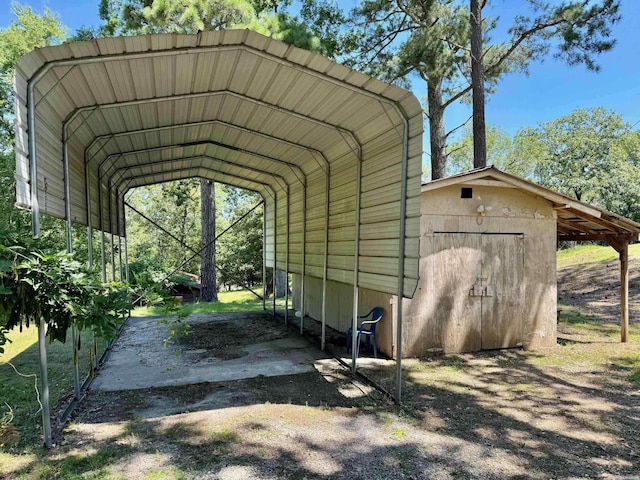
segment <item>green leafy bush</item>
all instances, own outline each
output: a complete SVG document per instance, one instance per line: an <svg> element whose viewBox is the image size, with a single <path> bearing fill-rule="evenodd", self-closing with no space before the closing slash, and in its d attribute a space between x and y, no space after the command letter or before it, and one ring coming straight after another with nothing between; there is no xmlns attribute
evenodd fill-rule
<svg viewBox="0 0 640 480"><path fill-rule="evenodd" d="M74 324L80 329L89 329L104 338L111 339L132 308L131 300L127 287L122 284L101 284L96 273L88 270L70 255L65 253L49 254L19 246L8 247L0 245L0 350L6 341L5 332L16 327L28 327L32 323L39 326L41 321L46 322L46 334L49 340L65 342L68 329Z"/></svg>

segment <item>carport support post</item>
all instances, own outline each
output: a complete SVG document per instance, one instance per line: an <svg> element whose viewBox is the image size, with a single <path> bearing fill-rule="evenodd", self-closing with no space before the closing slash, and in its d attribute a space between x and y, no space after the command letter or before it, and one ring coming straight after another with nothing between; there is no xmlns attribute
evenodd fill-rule
<svg viewBox="0 0 640 480"><path fill-rule="evenodd" d="M290 196L291 194L289 185L287 183L286 194L287 198L286 203L286 215L287 223L286 240L285 279L285 325L289 324L288 323L289 297L289 265L290 243ZM274 295L275 293L275 282L274 284Z"/></svg>
<svg viewBox="0 0 640 480"><path fill-rule="evenodd" d="M303 186L303 195L302 218L302 258L301 273L301 296L300 307L301 311L300 322L300 334L303 335L303 327L305 312L305 298L306 254L306 197L307 193L306 182L306 177Z"/></svg>
<svg viewBox="0 0 640 480"><path fill-rule="evenodd" d="M65 208L66 243L67 253L72 255L73 251L73 238L72 233L71 210L70 190L69 169L67 138L66 126L65 126L63 138L63 166L64 186ZM72 323L71 328L71 333L73 353L73 367L74 393L74 397L77 401L80 397L79 354L78 348L79 340L79 333L75 324L76 323Z"/></svg>
<svg viewBox="0 0 640 480"><path fill-rule="evenodd" d="M32 233L34 238L38 238L40 231L40 220L38 202L37 167L35 134L36 130L35 119L35 84L38 79L38 75L29 82L27 90L28 120L28 146L30 165L29 178L30 182ZM40 318L38 326L38 337L41 377L41 398L43 430L43 438L45 447L49 448L52 444L51 421L50 415L49 392L47 369L47 356L44 319Z"/></svg>
<svg viewBox="0 0 640 480"><path fill-rule="evenodd" d="M272 272L273 292L273 312L274 318L276 315L276 281L277 259L277 192L273 188L274 208L274 223L273 227L274 235L273 239L274 239L273 251L274 259Z"/></svg>
<svg viewBox="0 0 640 480"><path fill-rule="evenodd" d="M52 447L52 437L50 411L49 390L47 364L47 356L45 332L45 321L41 317L38 327L38 338L41 374L41 398L42 412L43 430L44 446L48 448Z"/></svg>
<svg viewBox="0 0 640 480"><path fill-rule="evenodd" d="M112 282L116 282L116 276L115 255L115 248L114 235L111 231L110 235L111 259L112 276L111 274Z"/></svg>
<svg viewBox="0 0 640 480"><path fill-rule="evenodd" d="M358 289L359 277L359 254L360 226L361 214L360 210L361 206L362 161L362 150L360 147L357 163L357 179L356 183L357 190L356 194L355 217L354 268L353 314L352 321L352 336L351 340L352 344L352 373L356 374L357 348L357 330L359 293Z"/></svg>
<svg viewBox="0 0 640 480"><path fill-rule="evenodd" d="M402 394L402 332L403 310L404 283L405 269L406 237L406 224L408 169L408 157L409 127L406 117L403 114L403 152L401 172L400 225L399 239L398 272L398 289L396 306L397 310L396 317L397 322L396 327L396 402L401 404Z"/></svg>
<svg viewBox="0 0 640 480"><path fill-rule="evenodd" d="M629 320L629 303L628 299L629 293L629 267L628 246L629 244L626 240L622 245L619 253L620 259L620 266L621 270L620 279L620 297L621 319L621 342L625 343L628 342Z"/></svg>
<svg viewBox="0 0 640 480"><path fill-rule="evenodd" d="M125 274L125 278L126 282L129 282L129 267L128 262L128 240L126 234L126 217L124 220L125 224L124 231L124 254L125 270L124 268Z"/></svg>
<svg viewBox="0 0 640 480"><path fill-rule="evenodd" d="M91 224L91 210L90 196L89 177L87 167L85 162L85 177L86 199L87 218L86 216L87 224L87 245L88 261L87 261L89 269L92 269L94 265L93 254L93 232ZM98 367L97 348L97 337L94 331L92 334L92 345L90 358L92 362L94 370Z"/></svg>
<svg viewBox="0 0 640 480"><path fill-rule="evenodd" d="M263 310L266 310L267 284L266 286L266 260L267 262L266 253L266 198L263 197L263 226L262 230L263 242L263 253L262 257L263 262L262 269L263 296L262 302L263 306Z"/></svg>
<svg viewBox="0 0 640 480"><path fill-rule="evenodd" d="M106 259L105 245L106 241L105 236L106 235L104 231L101 231L101 260L102 278L103 284L107 282Z"/></svg>
<svg viewBox="0 0 640 480"><path fill-rule="evenodd" d="M105 245L106 241L105 236L103 216L102 197L102 176L100 171L98 171L98 199L99 221L101 237L100 236L101 250L101 259L102 279L103 283L107 282L106 262Z"/></svg>
<svg viewBox="0 0 640 480"><path fill-rule="evenodd" d="M329 208L330 194L329 192L330 188L330 172L329 167L327 164L325 202L325 228L324 249L323 272L322 297L322 316L321 339L321 350L325 350L326 332L326 301L327 285L328 263L328 252L329 230L329 216L330 212Z"/></svg>

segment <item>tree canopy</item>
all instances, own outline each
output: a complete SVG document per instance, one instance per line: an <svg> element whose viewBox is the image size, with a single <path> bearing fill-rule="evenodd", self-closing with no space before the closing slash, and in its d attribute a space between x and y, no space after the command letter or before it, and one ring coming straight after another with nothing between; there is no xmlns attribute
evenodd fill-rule
<svg viewBox="0 0 640 480"><path fill-rule="evenodd" d="M579 109L554 121L543 123L537 127L523 130L520 136L527 141L526 150L521 153L535 161L535 178L544 185L582 201L595 204L606 209L637 220L640 219L640 186L637 180L640 176L640 132L632 130L632 126L622 120L619 114L600 107L591 109Z"/></svg>
<svg viewBox="0 0 640 480"><path fill-rule="evenodd" d="M445 130L444 113L448 107L459 101L468 101L471 89L470 74L470 31L468 2L456 0L401 0L394 2L383 0L364 0L352 11L351 24L356 51L348 60L350 65L388 81L407 84L419 78L426 83L425 113L429 122L431 166L432 179L440 178L446 174L446 144L451 131ZM514 72L527 72L530 65L551 55L572 65L582 64L592 70L598 70L597 55L613 48L615 42L611 37L611 25L619 20L619 2L615 0L603 0L599 2L569 1L556 5L536 0L522 1L524 13L515 17L506 31L498 31L497 17L484 16L482 57L487 91L491 92L504 75ZM499 34L500 41L492 40L492 34ZM489 1L482 4L490 12ZM499 14L499 6L494 11Z"/></svg>

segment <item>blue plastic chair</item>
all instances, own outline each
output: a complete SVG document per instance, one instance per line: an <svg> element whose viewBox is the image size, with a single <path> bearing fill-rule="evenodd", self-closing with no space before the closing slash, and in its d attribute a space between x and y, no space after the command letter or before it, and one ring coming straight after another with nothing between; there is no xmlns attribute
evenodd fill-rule
<svg viewBox="0 0 640 480"><path fill-rule="evenodd" d="M374 307L368 314L356 317L358 320L370 318L372 319L370 320L363 321L357 329L356 338L356 343L357 347L356 352L356 358L358 357L360 345L360 338L363 334L365 338L365 348L370 351L372 342L374 357L377 358L377 346L376 331L377 325L383 316L383 309L380 307ZM352 334L352 328L350 327L347 332L347 340L346 342L347 352L351 352Z"/></svg>

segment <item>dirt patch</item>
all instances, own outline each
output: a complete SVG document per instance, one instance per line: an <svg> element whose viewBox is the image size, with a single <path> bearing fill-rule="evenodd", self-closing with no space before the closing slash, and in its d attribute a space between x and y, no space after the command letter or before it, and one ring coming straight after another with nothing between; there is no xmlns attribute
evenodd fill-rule
<svg viewBox="0 0 640 480"><path fill-rule="evenodd" d="M372 404L387 403L381 393L360 384L358 388L363 388L360 395L349 397L340 392L354 384L345 369L337 367L332 371L316 372L274 377L260 376L246 379L226 382L204 383L172 387L166 387L114 392L106 391L91 391L77 410L75 421L82 423L95 423L128 421L141 418L151 418L189 412L237 407L266 403L332 408L341 407L360 407Z"/></svg>
<svg viewBox="0 0 640 480"><path fill-rule="evenodd" d="M196 322L189 322L190 333L180 337L179 344L192 349L197 349L206 356L223 359L240 358L248 354L244 347L257 341L264 342L284 338L288 333L287 328L281 323L269 316L245 314L241 317L233 318L229 320L206 323Z"/></svg>
<svg viewBox="0 0 640 480"><path fill-rule="evenodd" d="M620 312L620 266L618 261L604 263L585 266L572 266L559 269L558 274L558 304L561 309L559 335L569 340L580 341L598 340L603 341L619 338ZM629 269L629 321L631 326L640 323L640 258L631 258ZM584 323L591 324L594 328L584 328ZM573 327L574 323L581 323L580 328ZM579 318L574 317L577 313Z"/></svg>

